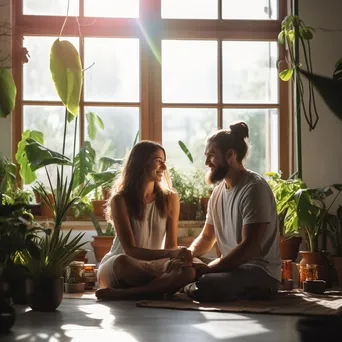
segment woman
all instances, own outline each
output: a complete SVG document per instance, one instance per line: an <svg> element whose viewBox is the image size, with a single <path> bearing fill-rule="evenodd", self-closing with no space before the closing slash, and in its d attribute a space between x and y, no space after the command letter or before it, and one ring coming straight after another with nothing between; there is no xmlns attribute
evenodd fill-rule
<svg viewBox="0 0 342 342"><path fill-rule="evenodd" d="M143 294L175 292L195 279L195 272L192 266L192 256L190 251L185 248L177 249L177 238L179 207L179 199L177 194L170 189L170 183L166 171L166 154L162 146L152 141L141 141L134 146L125 163L119 183L114 187L112 196L108 202L106 213L108 218L113 224L117 233L110 252L105 255L100 264L98 274L100 289L95 292L98 299L121 299Z"/></svg>

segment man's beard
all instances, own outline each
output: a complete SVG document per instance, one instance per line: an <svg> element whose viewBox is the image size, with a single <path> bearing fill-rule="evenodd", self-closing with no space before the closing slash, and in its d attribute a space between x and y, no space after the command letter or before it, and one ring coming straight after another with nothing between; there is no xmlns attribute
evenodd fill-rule
<svg viewBox="0 0 342 342"><path fill-rule="evenodd" d="M214 168L214 170L209 170L206 176L206 182L209 184L214 184L224 179L229 170L229 165L226 161L225 165Z"/></svg>

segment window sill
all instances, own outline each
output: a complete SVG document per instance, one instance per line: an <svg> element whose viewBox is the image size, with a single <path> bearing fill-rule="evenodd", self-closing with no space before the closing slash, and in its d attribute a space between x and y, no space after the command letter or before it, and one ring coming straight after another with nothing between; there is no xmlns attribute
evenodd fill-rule
<svg viewBox="0 0 342 342"><path fill-rule="evenodd" d="M76 218L72 217L68 217L63 223L62 229L65 230L73 229L76 230L85 230L83 231L93 230L95 231L94 227L91 221L88 217L82 217ZM197 221L179 221L179 230L183 231L191 229L202 229L205 222L201 220ZM42 216L35 216L35 221L41 223L47 223L52 224L51 218L46 217ZM98 217L99 222L102 227L106 227L107 221L102 217Z"/></svg>

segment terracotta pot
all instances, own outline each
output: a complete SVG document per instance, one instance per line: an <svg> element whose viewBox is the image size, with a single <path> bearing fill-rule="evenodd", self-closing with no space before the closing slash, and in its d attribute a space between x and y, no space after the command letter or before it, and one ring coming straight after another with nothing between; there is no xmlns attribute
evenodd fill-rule
<svg viewBox="0 0 342 342"><path fill-rule="evenodd" d="M29 305L33 311L50 312L55 311L60 304L63 298L63 289L64 291L63 277L58 278L49 278L27 279L26 282L26 286L28 298Z"/></svg>
<svg viewBox="0 0 342 342"><path fill-rule="evenodd" d="M296 261L296 260L298 256L299 248L302 241L302 237L292 237L288 239L284 238L284 236L280 236L279 246L280 250L280 255L282 260L289 260Z"/></svg>
<svg viewBox="0 0 342 342"><path fill-rule="evenodd" d="M53 213L53 212L44 201L41 201L41 216L48 217L48 218L52 218L54 216ZM53 195L52 194L48 194L48 196L51 202L53 203L54 201Z"/></svg>
<svg viewBox="0 0 342 342"><path fill-rule="evenodd" d="M100 262L106 253L108 253L110 250L113 242L114 236L93 236L94 241L91 241L91 246L93 247L95 256L97 261Z"/></svg>
<svg viewBox="0 0 342 342"><path fill-rule="evenodd" d="M302 259L300 262L301 265L312 264L316 264L317 266L318 279L326 281L327 288L331 288L332 284L331 282L330 271L330 266L329 262L328 257L329 252L324 251L314 252L304 251L300 251L301 256L302 254Z"/></svg>
<svg viewBox="0 0 342 342"><path fill-rule="evenodd" d="M104 217L104 212L106 201L104 200L94 200L92 201L93 207L93 211L95 216L100 217Z"/></svg>
<svg viewBox="0 0 342 342"><path fill-rule="evenodd" d="M33 191L34 193L36 203L41 203L42 199L41 200L41 196L37 191Z"/></svg>
<svg viewBox="0 0 342 342"><path fill-rule="evenodd" d="M197 208L197 204L191 203L187 203L181 202L180 205L180 211L179 220L182 221L190 220L191 221L195 221L196 219Z"/></svg>
<svg viewBox="0 0 342 342"><path fill-rule="evenodd" d="M333 260L334 264L337 274L339 283L339 287L342 288L342 257L334 257Z"/></svg>

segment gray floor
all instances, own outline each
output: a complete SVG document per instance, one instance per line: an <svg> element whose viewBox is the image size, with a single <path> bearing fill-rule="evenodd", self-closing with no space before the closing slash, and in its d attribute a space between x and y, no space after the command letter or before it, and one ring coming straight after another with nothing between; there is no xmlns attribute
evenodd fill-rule
<svg viewBox="0 0 342 342"><path fill-rule="evenodd" d="M289 316L220 313L142 308L135 308L135 302L96 302L91 300L71 299L64 299L57 311L52 313L43 313L33 312L27 308L17 306L17 320L10 334L0 336L0 341L44 341L48 342L63 341L83 341L139 342L152 341L169 342L194 341L199 342L220 341L273 342L278 341L295 342L299 341L295 328L295 324L298 318Z"/></svg>

